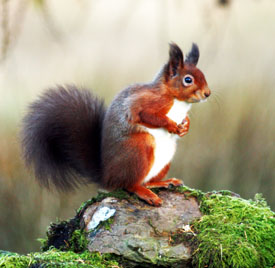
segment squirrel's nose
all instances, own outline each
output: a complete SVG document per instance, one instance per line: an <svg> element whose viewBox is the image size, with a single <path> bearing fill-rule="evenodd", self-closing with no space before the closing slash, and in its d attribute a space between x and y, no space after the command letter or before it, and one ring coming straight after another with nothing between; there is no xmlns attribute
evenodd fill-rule
<svg viewBox="0 0 275 268"><path fill-rule="evenodd" d="M209 89L208 89L203 92L205 93L203 93L206 98L210 96L211 93Z"/></svg>

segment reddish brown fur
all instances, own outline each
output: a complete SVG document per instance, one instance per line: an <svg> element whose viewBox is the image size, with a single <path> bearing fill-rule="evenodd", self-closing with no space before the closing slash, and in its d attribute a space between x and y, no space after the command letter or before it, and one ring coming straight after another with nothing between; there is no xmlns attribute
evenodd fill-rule
<svg viewBox="0 0 275 268"><path fill-rule="evenodd" d="M170 168L170 163L166 165L159 173L159 174L152 178L149 182L149 183L161 181L167 174Z"/></svg>
<svg viewBox="0 0 275 268"><path fill-rule="evenodd" d="M150 91L146 91L141 93L137 95L138 101L135 102L131 108L132 119L131 122L133 124L140 124L150 128L165 128L169 133L179 134L180 128L175 122L166 116L173 104L173 97L167 93L166 87L161 86L163 87L156 92L155 90Z"/></svg>
<svg viewBox="0 0 275 268"><path fill-rule="evenodd" d="M166 116L173 104L173 100L177 99L181 101L192 102L197 102L211 94L204 76L202 72L192 64L185 64L183 68L178 71L179 75L168 80L166 80L163 76L160 83L152 86L152 88L148 88L141 90L136 94L135 99L131 108L131 118L130 123L135 124L141 124L147 127L153 128L157 128L161 127L167 129L170 133L174 133L180 135L182 132L182 124L178 125L176 123ZM187 88L182 84L182 79L186 74L190 74L196 79L193 85ZM200 98L195 94L199 92Z"/></svg>
<svg viewBox="0 0 275 268"><path fill-rule="evenodd" d="M158 175L154 177L148 182L143 185L148 188L152 188L163 187L168 188L170 184L177 186L182 185L182 181L174 178L168 179L164 181L161 181L167 174L170 168L170 163L169 163L160 171Z"/></svg>
<svg viewBox="0 0 275 268"><path fill-rule="evenodd" d="M131 106L131 112L130 123L136 126L136 124L151 128L163 128L172 133L177 134L181 137L187 134L189 129L190 120L187 115L181 124L178 124L166 116L171 108L175 99L188 102L197 102L209 96L210 92L207 83L203 74L193 63L184 63L182 55L179 51L173 56L173 50L170 54L170 60L163 74L154 84L145 86L137 91ZM126 189L137 194L140 198L153 205L158 206L162 203L161 199L147 188L160 187L167 187L171 184L177 186L183 183L179 180L174 178L163 181L161 181L169 171L170 163L161 170L159 174L143 185L143 179L147 175L136 177L135 182L127 187ZM185 86L182 80L186 74L192 75L194 79L194 83L189 86ZM146 175L150 170L148 167ZM149 164L151 168L153 162ZM178 57L176 59L172 57Z"/></svg>
<svg viewBox="0 0 275 268"><path fill-rule="evenodd" d="M198 98L195 94L196 91L201 91L202 94L207 93L209 93L208 95L210 95L210 90L209 89L203 73L195 66L192 64L184 64L183 68L178 70L179 74L179 75L167 81L164 79L163 81L166 87L167 93L168 95L172 96L177 99L183 101L191 102L195 102L194 100ZM191 74L195 79L195 80L194 84L188 87L185 87L182 82L182 78L187 74Z"/></svg>
<svg viewBox="0 0 275 268"><path fill-rule="evenodd" d="M143 179L149 172L154 160L154 140L152 136L147 133L135 133L129 137L121 144L120 153L114 156L111 160L106 166L104 171L103 178L104 185L111 189L115 189L120 188L128 189L136 185L136 184L140 185Z"/></svg>
<svg viewBox="0 0 275 268"><path fill-rule="evenodd" d="M157 92L152 86L152 90L141 91L140 93L136 95L136 100L131 107L132 120L131 123L134 124L141 124L147 127L154 128L164 127L165 129L171 125L175 125L175 122L168 118L166 115L170 109L173 104L173 98L170 96L165 94L165 91L160 89Z"/></svg>

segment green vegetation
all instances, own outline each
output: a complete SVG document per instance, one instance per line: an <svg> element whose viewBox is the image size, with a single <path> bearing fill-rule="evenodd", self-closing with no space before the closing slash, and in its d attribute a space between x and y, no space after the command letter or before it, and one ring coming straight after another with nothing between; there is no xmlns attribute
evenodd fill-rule
<svg viewBox="0 0 275 268"><path fill-rule="evenodd" d="M42 251L46 251L53 247L62 250L71 250L75 252L79 252L83 250L83 246L85 243L83 238L84 236L84 231L80 230L79 219L76 215L76 217L67 221L63 221L55 223L51 223L46 233L47 239L39 239L42 245L41 247Z"/></svg>
<svg viewBox="0 0 275 268"><path fill-rule="evenodd" d="M175 187L168 189L171 191L176 191L184 194L187 200L188 198L188 197L192 196L197 198L198 202L201 202L205 197L205 193L202 192L202 191L195 189L193 189L184 185L183 186Z"/></svg>
<svg viewBox="0 0 275 268"><path fill-rule="evenodd" d="M174 188L169 190L174 191L178 191L185 194L186 198L191 196L196 197L200 205L200 210L204 215L201 219L194 221L191 225L193 230L197 235L192 238L191 244L194 248L192 265L199 268L206 267L210 268L221 267L248 268L261 267L266 268L275 266L275 213L271 211L261 194L256 194L254 200L247 200L237 197L237 195L229 191L223 191L204 193L201 191L184 186ZM190 238L190 233L183 232L176 234L171 237L172 243L185 242Z"/></svg>
<svg viewBox="0 0 275 268"><path fill-rule="evenodd" d="M215 194L206 195L201 199L200 208L204 215L201 219L193 223L194 230L197 234L196 238L198 247L194 252L193 263L194 267L232 267L236 268L273 267L275 264L275 213L271 211L264 200L257 194L254 201L233 197L229 195Z"/></svg>
<svg viewBox="0 0 275 268"><path fill-rule="evenodd" d="M87 235L84 230L77 229L72 233L71 237L68 242L69 242L70 250L74 251L75 252L81 252L87 249L88 243L88 239L87 241L86 235Z"/></svg>
<svg viewBox="0 0 275 268"><path fill-rule="evenodd" d="M102 268L115 267L119 268L119 264L115 261L110 259L108 255L101 255L98 253L92 253L85 251L79 254L69 251L65 252L54 248L42 253L38 252L25 255L14 254L6 252L0 252L0 267L10 268L41 267L45 268L48 267L85 267Z"/></svg>
<svg viewBox="0 0 275 268"><path fill-rule="evenodd" d="M105 221L101 222L97 228L104 228L105 230L109 230L109 231L111 230L111 226L114 221L114 216L111 217Z"/></svg>

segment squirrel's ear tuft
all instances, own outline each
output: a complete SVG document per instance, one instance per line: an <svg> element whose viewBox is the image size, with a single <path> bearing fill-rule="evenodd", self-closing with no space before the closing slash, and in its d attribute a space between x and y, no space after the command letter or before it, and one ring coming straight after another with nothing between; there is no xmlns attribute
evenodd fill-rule
<svg viewBox="0 0 275 268"><path fill-rule="evenodd" d="M197 65L199 58L199 49L197 45L198 44L193 43L192 46L191 50L186 57L185 63L186 61L186 63L190 63L196 65Z"/></svg>
<svg viewBox="0 0 275 268"><path fill-rule="evenodd" d="M170 77L174 76L178 73L179 69L183 68L184 63L183 58L183 54L180 48L174 43L170 43L169 57L169 61L167 65L166 71L166 75Z"/></svg>

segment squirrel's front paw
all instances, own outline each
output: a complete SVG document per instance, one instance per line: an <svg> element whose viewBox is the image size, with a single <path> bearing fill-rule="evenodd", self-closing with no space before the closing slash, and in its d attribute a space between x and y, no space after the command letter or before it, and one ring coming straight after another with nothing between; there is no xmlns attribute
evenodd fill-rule
<svg viewBox="0 0 275 268"><path fill-rule="evenodd" d="M177 124L174 122L172 122L174 123L169 125L168 124L167 129L169 133L178 134L179 129Z"/></svg>
<svg viewBox="0 0 275 268"><path fill-rule="evenodd" d="M186 116L184 120L183 119L182 123L177 125L178 129L177 134L181 137L182 137L188 133L190 125L190 120L188 116Z"/></svg>

